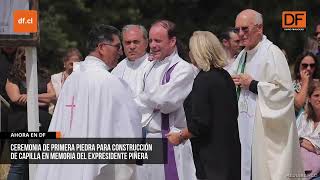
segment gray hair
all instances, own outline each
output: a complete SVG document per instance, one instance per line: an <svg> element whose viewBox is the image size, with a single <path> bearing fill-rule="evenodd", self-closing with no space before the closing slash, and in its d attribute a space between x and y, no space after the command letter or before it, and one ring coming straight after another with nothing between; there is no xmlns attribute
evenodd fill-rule
<svg viewBox="0 0 320 180"><path fill-rule="evenodd" d="M148 34L146 28L144 26L137 24L128 24L130 25L125 25L122 29L122 37L124 33L125 32L132 28L137 27L140 29L143 34L143 38L146 40L148 40Z"/></svg>
<svg viewBox="0 0 320 180"><path fill-rule="evenodd" d="M262 26L263 22L263 17L261 13L257 12L256 12L255 16L256 16L255 20L255 24L261 24Z"/></svg>

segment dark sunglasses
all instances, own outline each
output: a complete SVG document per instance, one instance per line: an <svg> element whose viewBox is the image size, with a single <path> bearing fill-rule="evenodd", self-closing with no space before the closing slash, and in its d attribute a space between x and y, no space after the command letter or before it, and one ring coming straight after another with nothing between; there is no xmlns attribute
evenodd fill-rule
<svg viewBox="0 0 320 180"><path fill-rule="evenodd" d="M249 32L249 28L250 26L254 27L259 26L259 24L256 24L247 26L239 27L235 27L233 30L233 32L238 33L236 34L240 33L240 29L243 33L248 33Z"/></svg>
<svg viewBox="0 0 320 180"><path fill-rule="evenodd" d="M308 68L306 67L310 66L310 68L315 68L315 64L314 63L312 64L311 64L304 63L300 65L304 68Z"/></svg>
<svg viewBox="0 0 320 180"><path fill-rule="evenodd" d="M233 29L234 32L238 34L240 31L240 30L244 32L245 33L247 33L249 31L249 27L247 26L243 27L237 27Z"/></svg>
<svg viewBox="0 0 320 180"><path fill-rule="evenodd" d="M316 32L315 31L314 36L318 36L318 35L320 32Z"/></svg>

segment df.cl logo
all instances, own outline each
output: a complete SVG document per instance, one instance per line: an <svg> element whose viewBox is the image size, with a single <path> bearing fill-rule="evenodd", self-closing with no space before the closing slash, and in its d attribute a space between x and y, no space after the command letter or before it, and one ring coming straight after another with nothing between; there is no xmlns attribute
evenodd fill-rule
<svg viewBox="0 0 320 180"><path fill-rule="evenodd" d="M304 31L306 28L306 11L283 11L282 14L282 29L288 31L286 30L295 31Z"/></svg>
<svg viewBox="0 0 320 180"><path fill-rule="evenodd" d="M21 33L34 33L38 31L38 18L37 11L33 10L15 10L13 14L13 16L14 24L13 22L14 28L13 26L14 32Z"/></svg>

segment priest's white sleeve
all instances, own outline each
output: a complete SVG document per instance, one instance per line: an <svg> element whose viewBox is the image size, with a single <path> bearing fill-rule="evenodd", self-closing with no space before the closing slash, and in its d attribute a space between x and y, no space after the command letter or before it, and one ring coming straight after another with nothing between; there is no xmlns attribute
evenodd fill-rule
<svg viewBox="0 0 320 180"><path fill-rule="evenodd" d="M252 159L256 159L252 163L252 179L285 179L290 174L302 174L303 170L301 160L297 131L295 123L294 106L294 96L289 68L286 60L283 54L279 48L273 45L267 51L266 57L261 56L261 61L265 57L267 62L261 68L258 86L257 105L255 119L255 133L253 137L252 154ZM268 162L266 167L266 164L261 162Z"/></svg>
<svg viewBox="0 0 320 180"><path fill-rule="evenodd" d="M289 68L286 60L283 54L279 48L272 46L269 51L271 51L268 56L269 61L267 62L265 67L262 72L262 80L259 80L258 87L258 104L259 102L262 117L268 119L273 119L281 117L286 118L286 113L290 112L294 102L294 96L291 77Z"/></svg>
<svg viewBox="0 0 320 180"><path fill-rule="evenodd" d="M152 109L159 110L163 113L167 114L175 111L182 106L185 99L188 95L191 92L194 78L194 73L191 64L184 64L180 61L171 74L171 78L169 82L163 85L160 85L155 91L151 92L147 92L145 91L140 94L135 100L139 107L151 108Z"/></svg>

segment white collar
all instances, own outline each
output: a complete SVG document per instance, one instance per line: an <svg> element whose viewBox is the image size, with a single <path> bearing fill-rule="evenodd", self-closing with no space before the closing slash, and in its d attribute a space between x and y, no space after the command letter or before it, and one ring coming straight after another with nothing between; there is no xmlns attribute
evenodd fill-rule
<svg viewBox="0 0 320 180"><path fill-rule="evenodd" d="M90 55L89 54L81 64L82 65L93 65L99 67L101 67L107 70L108 72L111 68L105 64L102 60L94 56ZM81 68L87 68L85 67L81 66L83 67Z"/></svg>
<svg viewBox="0 0 320 180"><path fill-rule="evenodd" d="M127 64L128 66L137 67L138 66L147 58L148 54L149 53L145 53L143 56L134 60L129 60L127 57L126 61L127 59Z"/></svg>
<svg viewBox="0 0 320 180"><path fill-rule="evenodd" d="M250 50L246 50L246 52L250 55L255 54L258 50L262 43L262 42L266 40L266 36L264 34L262 38L262 39L254 48Z"/></svg>
<svg viewBox="0 0 320 180"><path fill-rule="evenodd" d="M169 60L171 59L175 56L177 55L177 51L175 50L174 49L173 53L172 53L168 56L166 57L162 60L157 60L155 61L159 64L164 64L171 61Z"/></svg>

